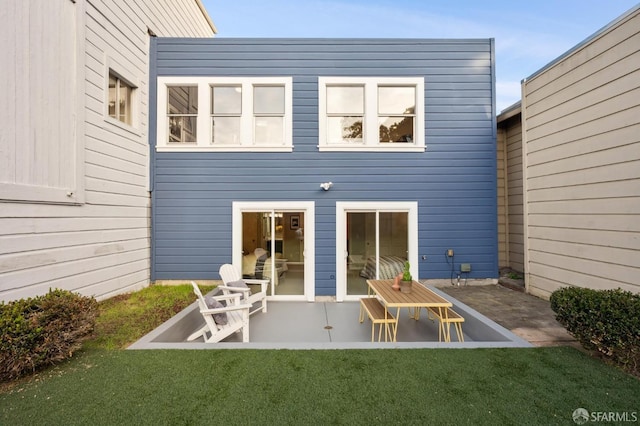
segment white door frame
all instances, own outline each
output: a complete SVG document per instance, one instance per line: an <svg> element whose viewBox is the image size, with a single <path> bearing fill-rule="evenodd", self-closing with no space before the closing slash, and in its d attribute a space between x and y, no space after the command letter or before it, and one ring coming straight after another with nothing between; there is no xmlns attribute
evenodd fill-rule
<svg viewBox="0 0 640 426"><path fill-rule="evenodd" d="M304 295L280 295L268 296L268 299L294 301L305 301L314 302L315 296L315 203L311 201L266 201L256 202L232 202L232 263L236 269L242 270L242 247L243 243L242 238L242 212L249 212L279 211L288 212L304 212L304 244L303 248L304 266Z"/></svg>
<svg viewBox="0 0 640 426"><path fill-rule="evenodd" d="M347 295L347 284L346 279L347 275L346 260L348 254L346 244L347 234L347 213L356 212L375 212L379 211L388 212L404 212L408 213L408 259L410 263L410 270L413 277L418 277L418 202L389 202L377 201L375 202L336 202L336 300L340 302L343 301L355 301L359 300L361 296L357 295Z"/></svg>

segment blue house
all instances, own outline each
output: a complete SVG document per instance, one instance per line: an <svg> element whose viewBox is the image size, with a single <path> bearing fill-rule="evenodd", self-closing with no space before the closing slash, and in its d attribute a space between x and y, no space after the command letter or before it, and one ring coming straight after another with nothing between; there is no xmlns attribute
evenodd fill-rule
<svg viewBox="0 0 640 426"><path fill-rule="evenodd" d="M437 40L411 39L208 39L154 38L152 42L150 105L158 105L149 118L152 155L152 280L217 280L220 264L233 263L248 276L261 275L271 278L270 296L278 300L314 300L315 296L334 295L340 300L354 299L366 293L366 278L394 278L408 260L414 279L498 278L496 177L495 52L493 39Z"/></svg>

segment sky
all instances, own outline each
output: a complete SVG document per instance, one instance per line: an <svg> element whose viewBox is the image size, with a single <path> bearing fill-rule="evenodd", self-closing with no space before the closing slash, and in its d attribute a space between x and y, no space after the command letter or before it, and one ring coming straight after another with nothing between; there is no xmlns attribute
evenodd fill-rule
<svg viewBox="0 0 640 426"><path fill-rule="evenodd" d="M496 107L497 113L520 100L520 82L638 4L637 0L509 0L314 0L201 0L218 30L217 37L245 37L398 38L494 38L496 51Z"/></svg>

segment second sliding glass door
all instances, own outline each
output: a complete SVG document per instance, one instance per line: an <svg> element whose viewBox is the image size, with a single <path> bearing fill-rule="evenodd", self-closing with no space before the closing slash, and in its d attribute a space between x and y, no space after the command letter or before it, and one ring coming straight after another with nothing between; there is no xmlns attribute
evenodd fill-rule
<svg viewBox="0 0 640 426"><path fill-rule="evenodd" d="M402 269L404 263L408 258L408 212L383 212L347 212L347 295L362 295L367 293L366 279L387 279L395 277Z"/></svg>
<svg viewBox="0 0 640 426"><path fill-rule="evenodd" d="M375 203L375 208L366 208L366 203L351 204L347 203L338 203L337 213L338 217L337 232L338 276L343 278L337 282L337 298L340 300L360 297L367 294L367 279L391 279L401 272L406 261L414 262L418 255L414 253L417 249L416 209L415 203ZM412 273L417 269L413 264Z"/></svg>

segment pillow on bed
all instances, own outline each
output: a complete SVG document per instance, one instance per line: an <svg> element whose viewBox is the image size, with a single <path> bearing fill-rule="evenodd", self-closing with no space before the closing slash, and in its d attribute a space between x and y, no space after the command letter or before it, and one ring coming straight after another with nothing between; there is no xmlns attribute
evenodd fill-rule
<svg viewBox="0 0 640 426"><path fill-rule="evenodd" d="M225 312L217 313L212 315L215 323L219 325L227 325L228 321L227 313ZM213 309L223 308L226 307L217 300L208 296L205 300L208 308Z"/></svg>

